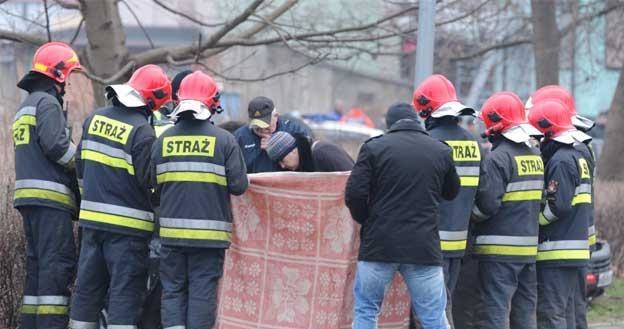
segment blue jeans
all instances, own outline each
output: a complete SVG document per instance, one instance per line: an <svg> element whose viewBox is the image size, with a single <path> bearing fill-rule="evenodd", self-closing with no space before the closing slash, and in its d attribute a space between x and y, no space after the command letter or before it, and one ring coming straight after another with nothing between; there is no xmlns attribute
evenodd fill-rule
<svg viewBox="0 0 624 329"><path fill-rule="evenodd" d="M413 310L421 321L424 329L448 329L449 325L446 318L445 311L447 299L442 266L429 266L410 264L358 261L354 288L354 312L353 329L377 329L377 319L380 312L385 291L397 271L401 273L409 291Z"/></svg>

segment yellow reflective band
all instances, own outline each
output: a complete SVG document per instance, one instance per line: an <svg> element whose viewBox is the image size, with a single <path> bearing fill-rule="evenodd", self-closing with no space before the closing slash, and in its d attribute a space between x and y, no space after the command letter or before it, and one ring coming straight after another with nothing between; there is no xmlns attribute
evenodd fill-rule
<svg viewBox="0 0 624 329"><path fill-rule="evenodd" d="M64 194L59 192L41 189L27 188L25 189L19 189L15 190L14 199L27 198L32 198L45 199L61 203L69 206L73 208L75 205L71 196Z"/></svg>
<svg viewBox="0 0 624 329"><path fill-rule="evenodd" d="M172 136L163 138L162 151L163 157L176 156L200 156L213 157L214 155L216 141L216 137L212 136Z"/></svg>
<svg viewBox="0 0 624 329"><path fill-rule="evenodd" d="M475 187L479 185L479 177L475 177L461 176L460 179L460 185L462 186L471 187Z"/></svg>
<svg viewBox="0 0 624 329"><path fill-rule="evenodd" d="M174 238L183 239L206 240L217 240L230 242L231 238L231 233L223 231L203 230L182 229L176 228L170 228L160 227L160 234L161 238Z"/></svg>
<svg viewBox="0 0 624 329"><path fill-rule="evenodd" d="M506 192L503 196L502 200L503 202L512 201L524 201L541 200L542 198L542 191L540 190L531 190L527 191L522 191Z"/></svg>
<svg viewBox="0 0 624 329"><path fill-rule="evenodd" d="M441 240L441 249L444 251L454 251L465 250L466 248L467 241L466 240L452 241L447 241Z"/></svg>
<svg viewBox="0 0 624 329"><path fill-rule="evenodd" d="M588 236L588 241L590 246L593 245L595 245L597 241L597 238L595 234Z"/></svg>
<svg viewBox="0 0 624 329"><path fill-rule="evenodd" d="M481 161L481 156L479 147L476 141L455 141L449 140L445 142L453 149L453 160L457 162L472 161Z"/></svg>
<svg viewBox="0 0 624 329"><path fill-rule="evenodd" d="M37 314L54 315L63 315L68 314L68 306L50 305L41 305L37 307Z"/></svg>
<svg viewBox="0 0 624 329"><path fill-rule="evenodd" d="M115 225L119 226L132 228L145 231L153 231L154 227L154 223L141 220L129 217L96 212L82 209L81 208L79 216L80 220L92 221Z"/></svg>
<svg viewBox="0 0 624 329"><path fill-rule="evenodd" d="M194 182L213 183L224 186L227 186L227 181L225 177L213 173L193 172L166 172L161 174L157 175L157 183L160 184L168 182Z"/></svg>
<svg viewBox="0 0 624 329"><path fill-rule="evenodd" d="M550 223L546 218L542 212L540 212L538 221L539 225L544 226L550 224Z"/></svg>
<svg viewBox="0 0 624 329"><path fill-rule="evenodd" d="M580 193L582 194L575 195L572 200L572 206L583 203L590 203L591 205L592 201L591 194L585 193Z"/></svg>
<svg viewBox="0 0 624 329"><path fill-rule="evenodd" d="M168 129L174 126L174 124L166 124L164 125L156 125L152 128L154 128L156 137L158 137Z"/></svg>
<svg viewBox="0 0 624 329"><path fill-rule="evenodd" d="M111 119L101 115L95 115L92 119L88 129L88 134L94 135L105 138L114 142L120 143L125 145L133 128L133 126L117 120Z"/></svg>
<svg viewBox="0 0 624 329"><path fill-rule="evenodd" d="M579 162L580 173L581 175L581 179L590 179L591 177L589 168L588 164L586 160L582 158L579 158L578 162Z"/></svg>
<svg viewBox="0 0 624 329"><path fill-rule="evenodd" d="M560 260L567 260L576 259L585 260L590 258L590 254L589 250L554 250L550 251L544 251L538 252L537 257L537 261Z"/></svg>
<svg viewBox="0 0 624 329"><path fill-rule="evenodd" d="M544 175L544 166L541 157L534 155L526 155L524 156L516 156L514 157L516 164L519 176L534 175Z"/></svg>
<svg viewBox="0 0 624 329"><path fill-rule="evenodd" d="M23 305L21 311L21 313L26 314L35 314L37 313L37 309L38 305Z"/></svg>
<svg viewBox="0 0 624 329"><path fill-rule="evenodd" d="M21 115L13 124L13 128L14 130L16 126L21 125L30 125L34 126L37 124L37 120L35 116L31 115Z"/></svg>
<svg viewBox="0 0 624 329"><path fill-rule="evenodd" d="M475 247L474 251L476 254L489 255L498 255L521 256L533 256L537 255L537 246L514 246L492 245L479 245Z"/></svg>
<svg viewBox="0 0 624 329"><path fill-rule="evenodd" d="M48 70L48 66L45 65L41 63L35 63L33 67L34 70L37 71L42 72L46 72Z"/></svg>
<svg viewBox="0 0 624 329"><path fill-rule="evenodd" d="M130 175L135 175L134 167L130 164L124 159L112 157L95 151L83 149L81 152L81 156L82 160L89 160L103 164L108 166L127 170Z"/></svg>

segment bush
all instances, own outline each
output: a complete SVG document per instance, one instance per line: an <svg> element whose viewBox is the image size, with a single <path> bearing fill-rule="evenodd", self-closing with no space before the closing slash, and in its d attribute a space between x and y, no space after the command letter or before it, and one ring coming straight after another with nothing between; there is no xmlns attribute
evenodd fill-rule
<svg viewBox="0 0 624 329"><path fill-rule="evenodd" d="M595 214L596 226L598 233L598 238L606 240L609 242L611 248L613 268L617 275L624 276L624 186L624 182L597 181L595 187Z"/></svg>
<svg viewBox="0 0 624 329"><path fill-rule="evenodd" d="M12 180L5 180L0 186L0 300L0 328L5 328L9 329L18 328L22 293L23 282L25 277L25 269L24 265L25 261L25 241L20 214L12 207L12 202L13 184Z"/></svg>

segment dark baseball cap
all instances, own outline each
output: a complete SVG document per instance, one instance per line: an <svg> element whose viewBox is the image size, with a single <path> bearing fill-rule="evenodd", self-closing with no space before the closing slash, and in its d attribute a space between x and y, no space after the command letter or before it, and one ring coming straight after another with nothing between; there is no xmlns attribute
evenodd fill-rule
<svg viewBox="0 0 624 329"><path fill-rule="evenodd" d="M275 108L272 100L266 97L260 96L251 100L248 106L248 113L250 121L250 126L256 126L260 128L269 128L271 121L271 116Z"/></svg>

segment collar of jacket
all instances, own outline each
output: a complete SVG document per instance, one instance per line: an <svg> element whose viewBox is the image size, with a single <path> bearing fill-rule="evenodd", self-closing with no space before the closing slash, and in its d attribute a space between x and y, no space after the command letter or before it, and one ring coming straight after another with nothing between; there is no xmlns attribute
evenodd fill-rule
<svg viewBox="0 0 624 329"><path fill-rule="evenodd" d="M39 91L48 93L58 99L61 104L63 100L61 96L56 87L56 82L50 78L39 73L30 71L17 83L17 87L31 93Z"/></svg>
<svg viewBox="0 0 624 329"><path fill-rule="evenodd" d="M427 133L422 127L419 122L414 120L408 119L401 119L392 125L388 131L388 133L390 133L400 131L416 131L424 134L428 134Z"/></svg>
<svg viewBox="0 0 624 329"><path fill-rule="evenodd" d="M428 131L435 128L440 126L451 125L456 125L460 122L458 117L450 116L446 116L438 118L434 118L430 116L430 117L425 120L425 126Z"/></svg>
<svg viewBox="0 0 624 329"><path fill-rule="evenodd" d="M554 155L557 151L561 149L566 147L570 147L570 145L562 143L552 140L544 140L540 145L540 149L542 157L543 157L544 163L548 163L549 161Z"/></svg>

